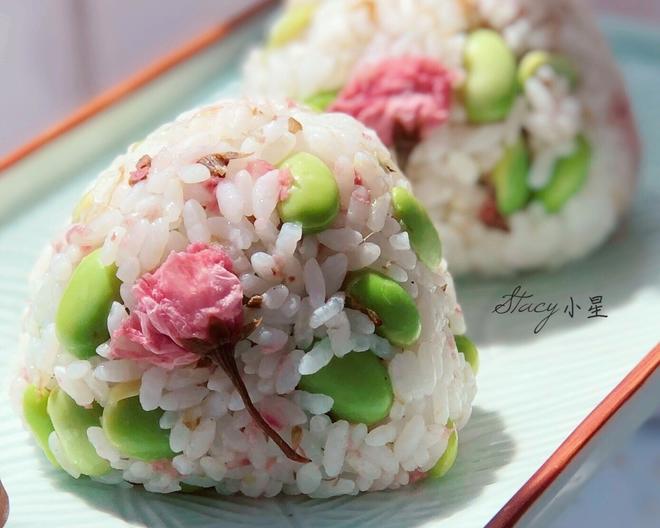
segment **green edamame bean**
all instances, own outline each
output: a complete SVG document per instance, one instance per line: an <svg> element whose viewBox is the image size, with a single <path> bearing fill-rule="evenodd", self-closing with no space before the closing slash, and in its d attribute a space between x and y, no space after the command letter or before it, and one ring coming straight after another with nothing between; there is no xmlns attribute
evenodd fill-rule
<svg viewBox="0 0 660 528"><path fill-rule="evenodd" d="M116 276L116 266L104 266L100 261L100 248L83 258L75 270L62 296L56 315L56 328L58 339L69 352L78 358L85 359L95 355L97 346L106 341L109 337L107 326L107 318L113 301L120 299L119 295L120 281Z"/></svg>
<svg viewBox="0 0 660 528"><path fill-rule="evenodd" d="M576 69L572 62L566 57L562 55L539 50L535 50L527 53L522 59L518 67L517 77L520 88L523 88L527 80L534 75L539 68L545 65L549 65L556 73L566 78L572 90L576 87L578 80L578 74Z"/></svg>
<svg viewBox="0 0 660 528"><path fill-rule="evenodd" d="M317 6L314 3L310 2L294 6L288 9L274 25L271 30L268 41L268 46L272 48L279 47L284 45L298 36L305 30L310 23Z"/></svg>
<svg viewBox="0 0 660 528"><path fill-rule="evenodd" d="M509 215L523 208L527 203L530 197L530 190L527 182L529 169L529 157L525 143L521 138L514 144L506 149L505 153L492 172L492 182L495 189L497 209L502 215Z"/></svg>
<svg viewBox="0 0 660 528"><path fill-rule="evenodd" d="M338 90L330 90L328 91L323 91L310 96L304 99L303 103L312 109L317 111L322 112L326 111L329 106L334 102L338 94Z"/></svg>
<svg viewBox="0 0 660 528"><path fill-rule="evenodd" d="M404 228L408 233L411 245L421 261L431 269L436 269L442 261L442 247L439 235L426 210L420 202L407 190L401 187L395 187L392 191L392 202L395 217L401 222Z"/></svg>
<svg viewBox="0 0 660 528"><path fill-rule="evenodd" d="M329 364L314 374L302 376L298 387L308 392L324 394L333 398L332 415L337 419L344 419L352 423L363 423L367 425L372 425L379 422L387 417L393 401L393 391L390 379L386 368L377 356L368 350L363 352L352 352L341 358L333 357Z"/></svg>
<svg viewBox="0 0 660 528"><path fill-rule="evenodd" d="M47 411L59 440L62 449L74 466L83 474L91 476L100 476L111 470L108 462L99 456L87 436L87 428L95 426L99 426L102 409L97 403L88 409L79 406L64 392L58 388L53 390L48 398Z"/></svg>
<svg viewBox="0 0 660 528"><path fill-rule="evenodd" d="M350 277L345 289L347 295L356 303L375 312L382 322L375 330L378 334L387 339L395 346L406 347L416 342L421 333L421 319L414 300L402 286L395 281L376 272L371 270L360 272Z"/></svg>
<svg viewBox="0 0 660 528"><path fill-rule="evenodd" d="M507 116L514 102L517 90L516 77L516 65L515 56L501 36L495 31L488 29L478 29L470 34L467 38L464 55L464 61L467 73L464 89L465 104L469 120L474 123L483 123L501 120Z"/></svg>
<svg viewBox="0 0 660 528"><path fill-rule="evenodd" d="M587 178L591 162L591 147L584 136L578 136L576 149L571 154L557 161L549 182L546 187L537 193L537 197L544 205L547 212L556 213L560 211L568 201L572 197L582 188Z"/></svg>
<svg viewBox="0 0 660 528"><path fill-rule="evenodd" d="M427 472L427 476L432 479L438 479L444 476L451 468L455 462L458 450L458 435L456 430L454 428L449 438L446 450L435 465ZM453 427L453 425L450 421L447 426Z"/></svg>
<svg viewBox="0 0 660 528"><path fill-rule="evenodd" d="M478 372L479 366L479 355L477 347L470 339L463 335L455 335L455 341L458 351L463 354L467 363L469 363L475 374Z"/></svg>
<svg viewBox="0 0 660 528"><path fill-rule="evenodd" d="M161 429L159 423L163 412L158 410L146 411L142 408L138 396L134 395L111 402L104 409L102 419L103 428L109 440L122 454L145 461L152 461L174 457L174 452L170 449L169 440L169 430Z"/></svg>
<svg viewBox="0 0 660 528"><path fill-rule="evenodd" d="M29 385L25 390L23 394L22 405L24 417L37 442L49 460L54 466L60 467L48 445L48 437L54 430L52 422L47 412L47 405L50 391L44 388L38 388L34 385Z"/></svg>
<svg viewBox="0 0 660 528"><path fill-rule="evenodd" d="M290 157L280 164L280 168L289 170L293 179L293 182L288 192L288 196L278 204L278 212L283 222L296 222L302 225L303 232L307 234L322 231L330 226L339 212L340 204L338 185L330 168L319 158L309 153L301 152Z"/></svg>

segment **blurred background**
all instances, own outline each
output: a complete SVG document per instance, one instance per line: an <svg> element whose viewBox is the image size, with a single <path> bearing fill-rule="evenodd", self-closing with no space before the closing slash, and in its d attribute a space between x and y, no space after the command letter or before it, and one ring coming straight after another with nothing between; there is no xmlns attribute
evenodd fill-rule
<svg viewBox="0 0 660 528"><path fill-rule="evenodd" d="M256 0L196 0L192 2L177 0L1 0L0 6L0 159L35 135L72 112L80 105L235 13L256 2ZM555 520L551 528L566 528L580 526L651 528L660 526L660 421L657 417L639 430L630 442L610 459L576 496L571 506ZM633 17L660 28L660 0L584 0L592 4L600 14Z"/></svg>
<svg viewBox="0 0 660 528"><path fill-rule="evenodd" d="M195 0L191 2L172 0L1 0L0 8L0 158L24 143L35 134L67 115L83 102L148 65L155 60L244 7L254 4L256 0ZM622 14L660 23L660 0L583 0L594 4L601 12Z"/></svg>

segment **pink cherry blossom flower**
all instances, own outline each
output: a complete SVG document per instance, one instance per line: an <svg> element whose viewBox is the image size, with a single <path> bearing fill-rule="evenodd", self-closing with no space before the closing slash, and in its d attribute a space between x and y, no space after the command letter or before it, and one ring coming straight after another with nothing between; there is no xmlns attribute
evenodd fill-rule
<svg viewBox="0 0 660 528"><path fill-rule="evenodd" d="M340 93L328 110L348 113L376 131L382 141L388 146L393 146L398 134L408 138L424 138L435 128L448 120L452 97L452 88L453 74L436 61L426 57L414 56L402 56L384 60L371 65L361 65L357 72Z"/></svg>
<svg viewBox="0 0 660 528"><path fill-rule="evenodd" d="M232 273L232 261L221 248L200 244L192 244L184 252L172 252L165 261L154 273L144 275L132 289L137 303L130 315L112 336L111 353L114 358L130 358L158 365L170 369L196 362L199 358L198 354L187 349L186 343L190 340L208 341L212 326L219 326L225 329L227 334L239 333L243 325L242 286L237 276Z"/></svg>
<svg viewBox="0 0 660 528"><path fill-rule="evenodd" d="M258 324L257 320L244 326L242 285L234 273L231 259L220 247L193 243L184 251L171 253L157 270L140 278L133 288L136 304L129 316L111 336L110 353L112 358L128 358L172 369L197 362L202 358L207 358L222 369L232 382L257 426L280 447L286 456L297 462L309 462L307 458L296 453L262 416L254 405L243 380L234 353L236 343L247 336Z"/></svg>

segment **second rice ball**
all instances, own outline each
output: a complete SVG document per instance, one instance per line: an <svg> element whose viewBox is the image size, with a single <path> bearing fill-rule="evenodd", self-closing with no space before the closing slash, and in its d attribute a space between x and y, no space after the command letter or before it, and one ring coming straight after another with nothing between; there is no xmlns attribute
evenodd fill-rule
<svg viewBox="0 0 660 528"><path fill-rule="evenodd" d="M492 275L560 265L586 255L605 240L629 205L639 161L639 142L629 103L619 72L589 12L575 0L547 2L527 0L291 0L271 30L266 47L252 52L245 69L247 91L289 97L317 109L349 113L377 131L409 176L440 230L447 257L455 273L474 272Z"/></svg>

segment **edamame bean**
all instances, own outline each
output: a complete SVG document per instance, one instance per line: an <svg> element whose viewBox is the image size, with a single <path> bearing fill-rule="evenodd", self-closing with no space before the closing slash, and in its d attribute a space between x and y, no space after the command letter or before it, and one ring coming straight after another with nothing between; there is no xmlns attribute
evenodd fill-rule
<svg viewBox="0 0 660 528"><path fill-rule="evenodd" d="M47 405L50 391L44 388L38 388L34 385L29 385L25 390L23 394L22 404L24 417L38 444L54 466L60 467L49 447L48 442L48 437L54 430L53 424L47 412Z"/></svg>
<svg viewBox="0 0 660 528"><path fill-rule="evenodd" d="M376 332L396 346L404 347L414 344L421 334L421 319L414 300L402 286L395 281L374 271L369 270L355 274L349 278L345 290L351 301L362 307L372 310L379 318L381 323L376 327Z"/></svg>
<svg viewBox="0 0 660 528"><path fill-rule="evenodd" d="M108 462L99 456L87 436L87 428L94 426L99 426L102 409L97 403L89 408L80 407L64 392L57 387L51 393L48 399L47 411L59 439L60 445L66 456L77 469L83 474L91 476L100 476L111 470Z"/></svg>
<svg viewBox="0 0 660 528"><path fill-rule="evenodd" d="M463 335L455 335L455 341L458 351L463 354L467 363L469 363L474 373L477 374L479 367L479 355L478 350L474 343L470 339Z"/></svg>
<svg viewBox="0 0 660 528"><path fill-rule="evenodd" d="M326 111L328 107L332 104L337 97L338 93L338 90L332 90L328 91L324 91L320 92L308 97L302 102L306 105L315 111L322 112Z"/></svg>
<svg viewBox="0 0 660 528"><path fill-rule="evenodd" d="M122 395L111 394L102 416L102 425L108 439L122 454L141 460L150 461L174 457L174 452L170 449L169 440L169 430L161 429L159 423L163 413L159 410L145 411L141 406L138 395L130 391Z"/></svg>
<svg viewBox="0 0 660 528"><path fill-rule="evenodd" d="M304 31L310 23L317 6L312 2L306 2L289 8L274 25L271 30L268 41L268 46L272 48L282 46L294 39Z"/></svg>
<svg viewBox="0 0 660 528"><path fill-rule="evenodd" d="M290 157L280 164L280 169L288 169L291 174L293 181L286 198L278 204L278 212L283 222L296 222L302 225L303 232L307 234L322 231L330 226L339 212L340 204L338 185L329 167L319 158L309 153L301 152Z"/></svg>
<svg viewBox="0 0 660 528"><path fill-rule="evenodd" d="M107 318L113 301L119 300L119 290L121 282L116 276L116 266L103 266L100 260L100 248L85 257L76 268L62 296L56 315L56 329L58 338L67 351L79 358L86 359L96 354L96 347L108 339Z"/></svg>
<svg viewBox="0 0 660 528"><path fill-rule="evenodd" d="M406 188L396 187L392 191L392 202L395 216L402 224L404 228L408 233L411 245L415 251L419 259L431 269L436 269L442 261L442 248L439 236L425 208Z"/></svg>
<svg viewBox="0 0 660 528"><path fill-rule="evenodd" d="M557 161L548 185L537 193L537 197L544 205L547 212L556 213L560 211L568 201L572 197L582 188L587 178L591 162L591 147L584 136L578 136L576 149L569 155Z"/></svg>
<svg viewBox="0 0 660 528"><path fill-rule="evenodd" d="M302 376L298 387L308 392L324 394L333 398L332 415L337 419L344 419L352 423L363 423L367 425L372 425L379 422L387 417L393 401L393 391L390 379L386 368L378 357L368 350L363 352L352 352L341 358L334 356L329 364L314 374Z"/></svg>
<svg viewBox="0 0 660 528"><path fill-rule="evenodd" d="M509 215L523 208L527 203L530 197L530 190L527 183L529 168L529 157L526 146L521 137L516 143L506 149L505 153L492 172L492 182L495 189L497 209L502 215Z"/></svg>
<svg viewBox="0 0 660 528"><path fill-rule="evenodd" d="M488 29L478 29L469 35L466 42L464 56L464 61L467 73L464 89L465 104L469 120L474 123L483 123L501 120L507 116L514 102L517 90L516 77L516 63L514 55L500 35L495 31Z"/></svg>
<svg viewBox="0 0 660 528"><path fill-rule="evenodd" d="M517 74L519 86L523 89L527 80L535 74L539 68L545 65L549 66L558 74L566 78L571 88L574 89L578 81L578 74L576 69L572 62L566 57L562 55L539 50L535 50L527 53L522 59L519 65Z"/></svg>
<svg viewBox="0 0 660 528"><path fill-rule="evenodd" d="M427 476L432 479L438 479L444 476L451 468L455 462L457 456L458 446L458 435L456 430L454 428L449 438L446 450L435 465L427 472ZM453 427L453 424L449 421L448 426Z"/></svg>

